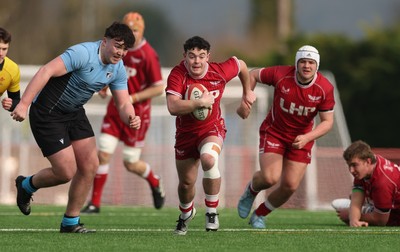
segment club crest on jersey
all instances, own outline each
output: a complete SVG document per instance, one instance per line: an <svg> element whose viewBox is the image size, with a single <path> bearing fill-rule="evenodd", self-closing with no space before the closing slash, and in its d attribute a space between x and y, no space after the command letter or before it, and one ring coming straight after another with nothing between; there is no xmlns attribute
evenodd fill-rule
<svg viewBox="0 0 400 252"><path fill-rule="evenodd" d="M286 89L285 89L284 85L281 89L281 92L284 94L288 94L290 92L290 88Z"/></svg>
<svg viewBox="0 0 400 252"><path fill-rule="evenodd" d="M384 165L383 168L385 170L390 170L388 171L393 172L393 167L389 165Z"/></svg>
<svg viewBox="0 0 400 252"><path fill-rule="evenodd" d="M309 98L311 102L317 102L321 100L321 96L316 96L308 95L308 99Z"/></svg>
<svg viewBox="0 0 400 252"><path fill-rule="evenodd" d="M219 81L210 81L210 84L215 85L217 85L221 82Z"/></svg>
<svg viewBox="0 0 400 252"><path fill-rule="evenodd" d="M280 98L280 108L285 112L293 115L304 116L308 116L310 112L311 113L313 112L317 109L314 107L307 107L300 105L297 108L297 104L291 102L288 108L285 107L285 100L282 98Z"/></svg>
<svg viewBox="0 0 400 252"><path fill-rule="evenodd" d="M108 79L112 78L113 74L112 72L107 72L106 75L107 80Z"/></svg>

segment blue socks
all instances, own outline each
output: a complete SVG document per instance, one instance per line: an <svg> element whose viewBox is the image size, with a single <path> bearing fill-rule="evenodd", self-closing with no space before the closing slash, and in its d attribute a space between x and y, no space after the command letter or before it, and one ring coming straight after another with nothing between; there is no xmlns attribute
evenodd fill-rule
<svg viewBox="0 0 400 252"><path fill-rule="evenodd" d="M22 186L24 190L28 193L32 194L38 190L38 189L33 186L32 181L32 176L27 176L22 182ZM80 217L79 216L75 217L71 217L64 214L62 221L62 226L71 226L78 225L80 221Z"/></svg>
<svg viewBox="0 0 400 252"><path fill-rule="evenodd" d="M62 226L66 227L67 226L71 226L78 225L79 223L80 217L78 216L79 217L74 217L66 216L64 213L64 216L62 220Z"/></svg>
<svg viewBox="0 0 400 252"><path fill-rule="evenodd" d="M24 190L30 194L32 194L38 190L38 189L33 186L32 183L32 176L29 176L25 178L22 182L22 187Z"/></svg>
<svg viewBox="0 0 400 252"><path fill-rule="evenodd" d="M32 176L27 176L22 182L22 187L27 193L32 194L38 190L38 189L33 186L32 181ZM75 217L68 216L64 214L62 221L62 226L71 226L78 225L80 222L80 218L79 216Z"/></svg>

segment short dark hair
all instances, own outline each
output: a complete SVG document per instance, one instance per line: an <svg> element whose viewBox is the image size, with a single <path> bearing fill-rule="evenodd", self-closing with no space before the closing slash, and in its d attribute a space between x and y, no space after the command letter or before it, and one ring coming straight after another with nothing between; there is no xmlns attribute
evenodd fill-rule
<svg viewBox="0 0 400 252"><path fill-rule="evenodd" d="M11 34L3 28L0 27L0 41L2 41L6 44L9 44L11 41Z"/></svg>
<svg viewBox="0 0 400 252"><path fill-rule="evenodd" d="M372 163L376 163L376 159L375 155L372 151L370 146L365 142L360 140L358 140L354 142L343 152L343 157L346 162L350 162L353 158L358 158L365 161L369 158L371 159Z"/></svg>
<svg viewBox="0 0 400 252"><path fill-rule="evenodd" d="M132 31L127 25L120 22L115 22L109 26L105 31L104 37L117 40L118 41L123 41L126 48L132 48L135 42L135 38L132 32Z"/></svg>
<svg viewBox="0 0 400 252"><path fill-rule="evenodd" d="M195 37L192 37L187 40L186 41L183 46L184 48L184 52L186 52L192 49L196 48L205 50L208 52L209 52L211 47L209 42L202 38L198 36L193 36Z"/></svg>

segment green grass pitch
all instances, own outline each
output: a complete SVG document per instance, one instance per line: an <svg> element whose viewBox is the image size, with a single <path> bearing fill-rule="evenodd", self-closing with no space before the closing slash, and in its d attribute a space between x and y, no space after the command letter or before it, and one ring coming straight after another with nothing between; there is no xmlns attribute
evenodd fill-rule
<svg viewBox="0 0 400 252"><path fill-rule="evenodd" d="M219 209L220 229L216 232L206 232L204 228L205 216L205 210L200 207L194 220L190 223L189 230L186 236L178 236L173 234L179 212L176 208L165 208L161 210L139 207L103 206L99 215L81 215L81 221L88 228L98 230L92 234L63 234L59 233L60 222L65 208L58 206L45 206L32 204L32 214L28 216L21 214L16 206L0 206L0 251L150 251L278 251L375 251L399 251L400 237L400 227L385 227L349 228L339 221L334 211L314 211L279 209L269 215L267 219L267 230L254 230L247 224L247 220L239 218L235 209Z"/></svg>

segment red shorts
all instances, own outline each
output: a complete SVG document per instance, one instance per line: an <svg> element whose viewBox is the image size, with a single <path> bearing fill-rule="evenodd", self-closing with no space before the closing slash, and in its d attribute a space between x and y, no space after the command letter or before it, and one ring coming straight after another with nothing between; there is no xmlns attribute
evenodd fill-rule
<svg viewBox="0 0 400 252"><path fill-rule="evenodd" d="M196 160L200 158L200 153L198 148L200 143L207 137L212 136L216 136L224 140L226 136L226 129L225 124L223 118L217 123L213 124L212 127L209 127L196 132L176 132L175 155L176 160L183 160L187 159L192 158Z"/></svg>
<svg viewBox="0 0 400 252"><path fill-rule="evenodd" d="M314 140L308 143L301 149L295 149L291 146L296 136L291 137L291 136L274 131L271 127L264 127L264 122L260 128L259 153L277 153L290 160L309 164L311 161L311 150L314 144Z"/></svg>
<svg viewBox="0 0 400 252"><path fill-rule="evenodd" d="M141 120L141 125L138 130L132 129L122 121L117 110L114 105L109 105L101 127L101 133L105 133L114 136L120 140L126 145L132 147L143 147L146 134L149 128L150 124L150 110L141 112L137 110L135 111L137 116L139 116Z"/></svg>

